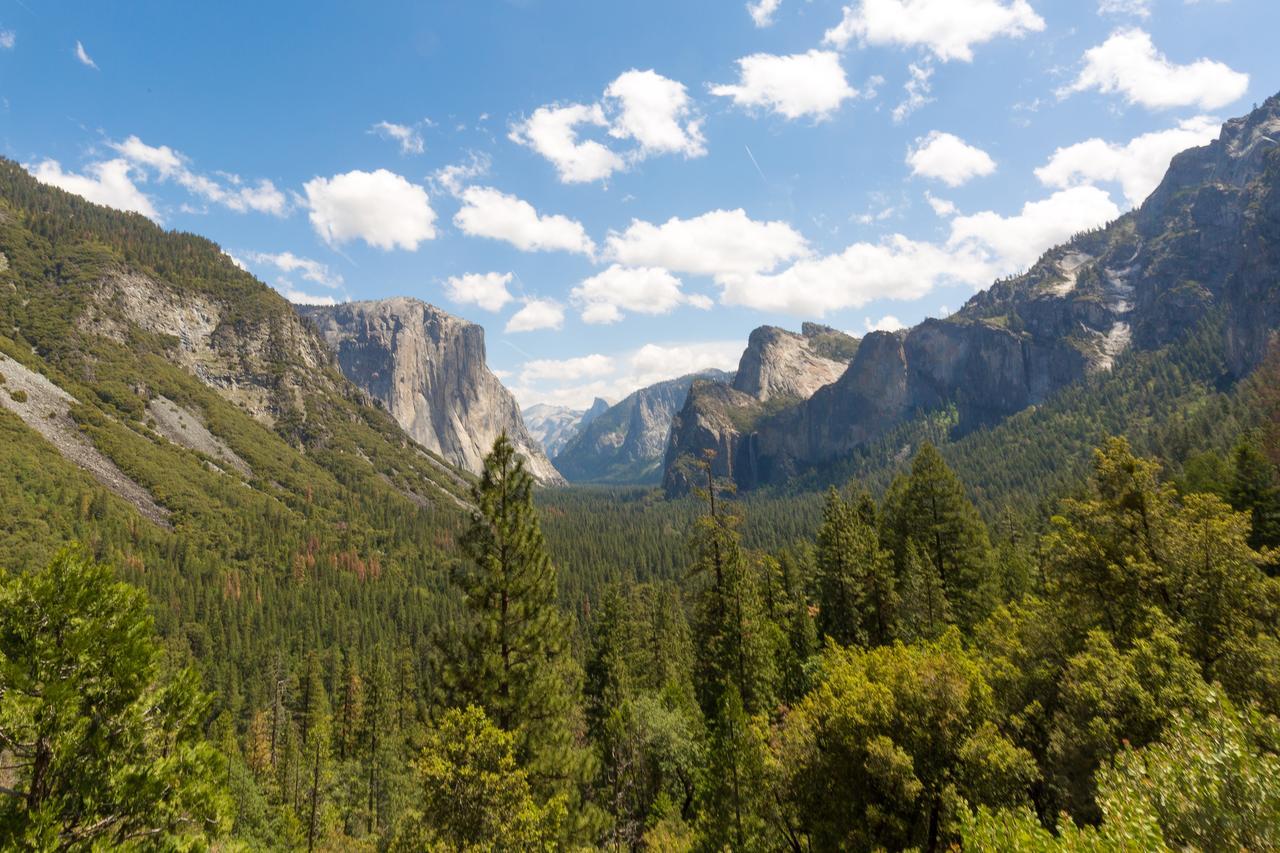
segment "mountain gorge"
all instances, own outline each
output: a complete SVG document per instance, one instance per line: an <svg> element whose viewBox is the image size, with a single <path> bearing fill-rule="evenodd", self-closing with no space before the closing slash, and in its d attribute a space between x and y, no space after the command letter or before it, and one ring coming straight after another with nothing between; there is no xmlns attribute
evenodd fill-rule
<svg viewBox="0 0 1280 853"><path fill-rule="evenodd" d="M602 398L596 398L591 407L585 410L579 410L548 404L535 404L522 410L522 416L531 435L540 443L548 457L553 459L570 440L597 416L608 410L610 404Z"/></svg>
<svg viewBox="0 0 1280 853"><path fill-rule="evenodd" d="M739 385L697 383L677 416L666 455L664 483L669 495L688 489L683 460L715 450L715 471L745 489L783 482L815 466L845 457L904 423L937 412L953 411L952 435L962 435L1042 403L1059 390L1109 369L1128 351L1151 352L1178 345L1204 323L1219 323L1232 377L1241 377L1260 361L1280 310L1277 287L1280 280L1280 145L1280 98L1272 98L1250 115L1224 124L1219 140L1175 157L1162 183L1141 207L1103 228L1049 251L1025 274L995 283L946 320L931 319L901 332L872 332L862 339L846 371L804 399L773 408Z"/></svg>
<svg viewBox="0 0 1280 853"><path fill-rule="evenodd" d="M703 377L725 382L732 376L722 371L708 370L655 384L635 391L613 406L591 418L564 446L553 463L569 482L613 483L618 484L657 483L661 478L663 454L674 416L688 395L690 386Z"/></svg>

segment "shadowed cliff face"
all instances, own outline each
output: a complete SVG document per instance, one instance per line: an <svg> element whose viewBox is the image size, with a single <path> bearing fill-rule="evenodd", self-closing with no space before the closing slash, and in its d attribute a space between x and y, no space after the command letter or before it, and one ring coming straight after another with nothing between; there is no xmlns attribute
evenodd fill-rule
<svg viewBox="0 0 1280 853"><path fill-rule="evenodd" d="M842 457L910 417L954 406L960 432L1000 420L1097 371L1109 370L1118 356L1131 348L1152 350L1175 344L1214 311L1223 315L1231 371L1238 379L1261 361L1270 335L1280 326L1280 97L1275 97L1247 117L1227 122L1218 141L1174 157L1164 180L1142 207L1101 230L1079 236L1047 253L1026 274L995 283L946 320L930 319L903 333L872 333L862 340L847 371L803 400L777 408L762 402L741 382L732 388L696 385L674 423L663 482L674 495L687 489L681 460L716 450L715 470L745 488L781 481L805 469ZM775 331L762 329L753 334L751 347Z"/></svg>
<svg viewBox="0 0 1280 853"><path fill-rule="evenodd" d="M460 467L479 473L484 457L499 434L505 432L525 459L531 473L544 485L564 482L526 429L516 401L486 366L483 329L415 299L400 297L385 300L348 303L339 306L300 308L335 354L343 375L380 402L412 438Z"/></svg>
<svg viewBox="0 0 1280 853"><path fill-rule="evenodd" d="M663 382L636 391L615 405L601 412L596 405L585 416L577 434L568 442L554 460L558 470L571 482L658 483L661 479L663 461L673 418L683 403L691 385L698 376L729 382L733 376L721 371L712 370Z"/></svg>

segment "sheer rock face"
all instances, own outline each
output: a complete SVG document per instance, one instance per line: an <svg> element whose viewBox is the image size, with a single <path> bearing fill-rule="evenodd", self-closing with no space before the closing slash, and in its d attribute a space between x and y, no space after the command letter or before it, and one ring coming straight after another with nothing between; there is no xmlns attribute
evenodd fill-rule
<svg viewBox="0 0 1280 853"><path fill-rule="evenodd" d="M674 424L664 480L669 493L678 494L689 486L678 470L684 459L716 450L716 471L744 488L775 482L846 455L906 420L929 412L953 407L959 432L1001 420L1096 372L1108 370L1128 349L1153 350L1179 343L1207 317L1223 316L1229 372L1238 379L1260 362L1280 323L1280 99L1277 95L1249 116L1227 122L1218 140L1175 156L1163 181L1142 206L1105 227L1049 251L1026 274L994 283L946 320L931 319L900 333L872 333L862 340L846 372L805 399L788 405L761 405L780 384L771 371L754 369L753 350L781 352L774 329L757 330L743 359L744 369L768 377L766 382L741 374L731 390L696 386Z"/></svg>
<svg viewBox="0 0 1280 853"><path fill-rule="evenodd" d="M524 458L531 473L542 484L563 483L537 441L528 433L515 399L485 364L484 329L415 299L398 297L384 300L347 303L338 306L302 307L298 311L311 321L334 354L344 376L382 404L414 440L462 468L477 473L482 469L484 457L499 434L505 432Z"/></svg>
<svg viewBox="0 0 1280 853"><path fill-rule="evenodd" d="M674 416L679 410L696 378L707 377L727 382L732 376L716 369L659 383L637 391L601 413L596 405L583 419L584 424L554 460L556 466L570 482L657 483L661 478L665 451Z"/></svg>
<svg viewBox="0 0 1280 853"><path fill-rule="evenodd" d="M846 368L848 363L824 357L813 350L810 335L793 333L777 327L763 325L751 333L747 347L742 356L733 384L734 389L765 403L774 398L807 399L819 388L836 381ZM807 325L806 331L824 328Z"/></svg>

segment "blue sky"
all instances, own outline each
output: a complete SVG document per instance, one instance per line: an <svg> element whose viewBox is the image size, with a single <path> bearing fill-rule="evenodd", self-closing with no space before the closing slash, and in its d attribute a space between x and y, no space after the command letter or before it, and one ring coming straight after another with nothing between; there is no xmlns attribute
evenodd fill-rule
<svg viewBox="0 0 1280 853"><path fill-rule="evenodd" d="M413 295L485 326L490 363L525 404L545 401L584 406L598 393L615 400L636 386L706 366L732 367L752 327L815 320L858 333L951 311L992 278L1024 269L1043 249L1140 203L1177 150L1214 138L1217 125L1280 90L1280 5L1271 0L782 0L625 3L481 0L422 3L77 3L0 0L0 151L51 183L214 239L255 274L292 298L322 301Z"/></svg>

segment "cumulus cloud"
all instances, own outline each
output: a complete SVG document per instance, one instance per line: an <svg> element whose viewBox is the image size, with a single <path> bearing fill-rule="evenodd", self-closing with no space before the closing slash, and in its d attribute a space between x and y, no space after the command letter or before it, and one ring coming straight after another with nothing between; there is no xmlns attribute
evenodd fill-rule
<svg viewBox="0 0 1280 853"><path fill-rule="evenodd" d="M1024 270L1044 252L1078 232L1097 227L1117 217L1120 212L1107 193L1094 187L1075 187L1057 192L1048 198L1027 203L1018 213L1006 216L992 211L953 216L947 241L939 243L917 241L897 233L877 242L857 242L838 253L801 260L773 274L719 276L723 303L804 316L821 316L829 312L860 307L876 299L915 300L944 284L988 285L995 278ZM952 215L955 208L944 204L939 211Z"/></svg>
<svg viewBox="0 0 1280 853"><path fill-rule="evenodd" d="M597 354L561 360L535 360L526 364L519 377L520 381L510 389L525 407L539 402L586 409L596 397L617 400L642 387L711 368L729 370L736 368L742 351L741 340L727 340L675 344L649 343L637 349L611 355Z"/></svg>
<svg viewBox="0 0 1280 853"><path fill-rule="evenodd" d="M552 380L573 382L584 378L591 378L612 374L616 369L616 364L613 358L602 354L591 354L567 359L537 359L526 362L522 367L519 379L523 383L527 383L551 379Z"/></svg>
<svg viewBox="0 0 1280 853"><path fill-rule="evenodd" d="M655 267L630 268L615 264L598 274L587 278L571 291L572 302L580 307L583 321L592 324L607 324L621 321L624 311L653 315L668 313L683 304L690 304L700 308L710 308L711 302L705 297L683 293L681 280L667 270Z"/></svg>
<svg viewBox="0 0 1280 853"><path fill-rule="evenodd" d="M1069 239L1073 234L1100 226L1118 217L1121 211L1105 191L1091 186L1080 186L1056 192L1046 199L1026 203L1017 215L1005 216L989 211L952 218L948 247L957 251L971 249L986 259L989 267L988 279L1017 272L1027 268L1046 250Z"/></svg>
<svg viewBox="0 0 1280 853"><path fill-rule="evenodd" d="M665 77L652 70L631 69L620 75L606 89L599 102L590 104L546 105L538 108L530 117L512 125L509 134L511 140L535 151L554 165L563 183L586 183L604 179L654 155L676 152L690 158L706 154L705 141L701 132L701 121L683 84ZM617 140L634 142L635 146L620 153L597 139L581 138L582 134L594 130Z"/></svg>
<svg viewBox="0 0 1280 853"><path fill-rule="evenodd" d="M987 266L981 256L971 250L953 251L947 247L913 240L898 234L877 243L858 242L839 253L800 261L773 275L726 276L720 279L723 302L761 310L820 317L831 311L860 307L876 299L914 300L925 295L940 283L953 281L970 283L984 281Z"/></svg>
<svg viewBox="0 0 1280 853"><path fill-rule="evenodd" d="M906 97L892 110L892 118L895 123L900 123L913 113L933 100L931 93L931 80L934 70L932 65L928 63L911 63L908 68L909 75L904 87Z"/></svg>
<svg viewBox="0 0 1280 853"><path fill-rule="evenodd" d="M563 326L564 316L564 306L554 300L548 299L526 298L522 308L511 317L504 330L509 333L559 329Z"/></svg>
<svg viewBox="0 0 1280 853"><path fill-rule="evenodd" d="M579 141L577 128L581 125L608 126L602 107L598 105L571 104L566 106L540 106L527 120L512 126L509 137L512 141L530 148L551 162L563 183L586 183L602 179L623 168L625 164L621 156L596 140Z"/></svg>
<svg viewBox="0 0 1280 853"><path fill-rule="evenodd" d="M311 223L317 234L330 244L339 244L358 239L383 250L398 248L414 251L420 242L435 238L435 215L425 189L384 168L371 172L357 170L327 178L317 177L304 184Z"/></svg>
<svg viewBox="0 0 1280 853"><path fill-rule="evenodd" d="M1247 74L1235 71L1223 63L1205 58L1183 65L1173 63L1157 50L1150 35L1141 29L1132 28L1116 31L1103 43L1084 52L1082 70L1074 82L1058 91L1060 97L1092 89L1107 94L1120 94L1130 104L1137 104L1150 109L1166 109L1193 105L1205 110L1218 108L1238 100L1247 90L1250 78Z"/></svg>
<svg viewBox="0 0 1280 853"><path fill-rule="evenodd" d="M160 220L154 204L133 182L133 165L123 157L106 161L89 164L83 175L65 171L57 160L50 159L24 167L40 181L78 195L89 201L122 210L136 212L156 221Z"/></svg>
<svg viewBox="0 0 1280 853"><path fill-rule="evenodd" d="M1095 138L1057 149L1045 165L1035 170L1036 177L1047 186L1061 188L1096 182L1115 182L1120 184L1128 204L1134 206L1140 204L1161 181L1174 155L1188 148L1206 144L1217 137L1220 124L1216 118L1200 116L1182 121L1175 127L1138 136L1126 143L1113 143Z"/></svg>
<svg viewBox="0 0 1280 853"><path fill-rule="evenodd" d="M513 299L507 287L513 279L513 273L503 273L491 272L482 274L473 273L450 277L446 280L445 289L448 296L452 301L462 304L473 304L486 311L495 312L499 311Z"/></svg>
<svg viewBox="0 0 1280 853"><path fill-rule="evenodd" d="M16 33L11 30L0 30L0 49L13 49L16 43Z"/></svg>
<svg viewBox="0 0 1280 853"><path fill-rule="evenodd" d="M540 215L531 204L515 196L506 194L494 188L473 186L462 191L460 196L464 204L454 217L454 224L467 235L503 240L523 251L565 251L589 255L594 254L594 245L581 223L562 215Z"/></svg>
<svg viewBox="0 0 1280 853"><path fill-rule="evenodd" d="M94 61L89 55L81 42L77 39L73 54L80 63L97 71L98 67Z"/></svg>
<svg viewBox="0 0 1280 853"><path fill-rule="evenodd" d="M1026 0L859 0L855 4L844 7L842 22L825 33L824 43L843 48L856 39L860 44L880 46L924 47L942 61L958 60L968 62L973 59L973 47L1002 36L1015 37L1044 30L1046 24Z"/></svg>
<svg viewBox="0 0 1280 853"><path fill-rule="evenodd" d="M829 118L844 101L858 94L849 84L836 52L813 49L803 54L781 55L759 53L740 58L737 62L739 69L739 81L735 84L714 85L710 90L713 95L731 98L737 105L748 108L767 108L789 119L811 116L818 120Z"/></svg>
<svg viewBox="0 0 1280 853"><path fill-rule="evenodd" d="M464 185L488 173L490 166L490 157L482 152L471 152L465 162L447 165L437 170L432 174L431 179L433 187L456 196L460 193Z"/></svg>
<svg viewBox="0 0 1280 853"><path fill-rule="evenodd" d="M770 26L774 23L774 16L781 4L781 0L756 0L747 3L747 10L757 28L762 28Z"/></svg>
<svg viewBox="0 0 1280 853"><path fill-rule="evenodd" d="M624 232L610 232L607 239L607 256L623 264L635 267L658 267L694 275L746 274L771 270L780 264L806 255L810 251L805 238L784 221L761 222L750 219L742 209L712 211L690 219L674 217L659 225L634 219Z"/></svg>
<svg viewBox="0 0 1280 853"><path fill-rule="evenodd" d="M377 122L371 129L372 132L398 143L403 154L422 154L425 150L425 144L421 134L415 127L384 121Z"/></svg>
<svg viewBox="0 0 1280 853"><path fill-rule="evenodd" d="M108 144L131 164L141 170L155 174L161 180L175 182L191 193L209 202L219 204L237 212L251 211L283 216L290 212L286 196L269 180L263 179L251 184L244 182L238 175L226 174L224 183L193 171L189 158L168 146L152 146L133 135L121 142L114 142Z"/></svg>
<svg viewBox="0 0 1280 853"><path fill-rule="evenodd" d="M911 166L913 175L939 180L951 187L958 187L977 177L990 176L996 169L996 163L986 152L967 143L950 133L933 131L926 136L918 139L909 151L905 162Z"/></svg>
<svg viewBox="0 0 1280 853"><path fill-rule="evenodd" d="M611 113L615 114L608 133L615 138L635 140L641 147L636 156L643 158L652 154L677 153L690 157L703 156L706 152L700 125L684 85L650 70L642 71L633 69L624 73L614 80L605 91L606 102L612 106Z"/></svg>
<svg viewBox="0 0 1280 853"><path fill-rule="evenodd" d="M326 264L312 259L295 255L290 251L276 253L248 252L243 255L251 263L270 266L286 274L299 273L303 279L331 288L341 287L344 278L339 274L331 271ZM239 263L238 259L232 258Z"/></svg>
<svg viewBox="0 0 1280 853"><path fill-rule="evenodd" d="M330 295L320 295L308 293L298 289L286 280L281 279L272 286L291 303L301 305L330 306L338 304L338 300Z"/></svg>
<svg viewBox="0 0 1280 853"><path fill-rule="evenodd" d="M887 331L892 332L905 328L905 324L895 316L891 315L886 315L878 320L873 321L870 317L864 318L864 327L867 332L880 331Z"/></svg>

